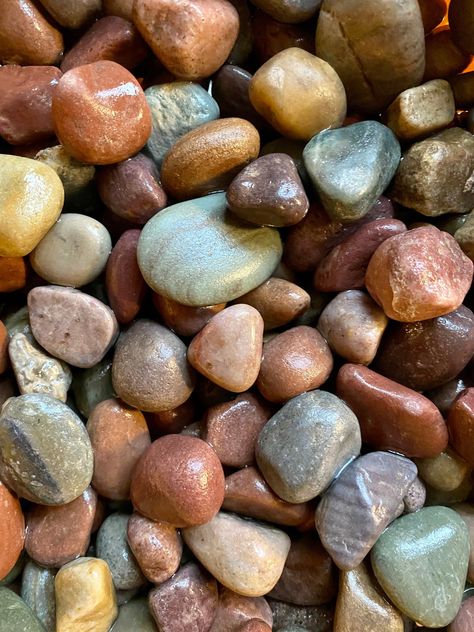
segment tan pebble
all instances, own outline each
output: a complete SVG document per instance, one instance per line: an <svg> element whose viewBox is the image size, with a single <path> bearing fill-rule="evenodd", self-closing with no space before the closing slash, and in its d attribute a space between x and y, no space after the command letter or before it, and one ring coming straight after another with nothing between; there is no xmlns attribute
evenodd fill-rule
<svg viewBox="0 0 474 632"><path fill-rule="evenodd" d="M445 451L441 452L438 456L429 458L419 459L415 461L420 475L424 482L433 487L442 491L451 491L459 487L468 474L470 468L467 463L449 448Z"/></svg>
<svg viewBox="0 0 474 632"><path fill-rule="evenodd" d="M461 72L469 63L470 59L470 55L460 49L454 42L452 38L451 32L448 26L441 26L428 36L425 41L426 59L424 78L425 82L432 79L447 79Z"/></svg>
<svg viewBox="0 0 474 632"><path fill-rule="evenodd" d="M60 25L69 29L77 29L94 20L101 9L101 0L74 0L74 2L66 2L63 0L40 0L41 3L51 15Z"/></svg>

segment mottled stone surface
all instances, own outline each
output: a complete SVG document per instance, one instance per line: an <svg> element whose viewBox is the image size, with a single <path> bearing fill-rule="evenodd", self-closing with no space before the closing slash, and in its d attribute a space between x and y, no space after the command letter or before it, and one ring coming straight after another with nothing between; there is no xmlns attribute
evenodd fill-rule
<svg viewBox="0 0 474 632"><path fill-rule="evenodd" d="M227 629L229 632L247 630L244 626L253 621L259 621L271 630L273 617L270 607L267 602L263 597L246 597L238 594L224 587L220 587L218 606L215 618L211 628L209 632L220 632ZM255 632L259 632L260 629L255 628Z"/></svg>
<svg viewBox="0 0 474 632"><path fill-rule="evenodd" d="M449 411L447 420L451 443L456 452L468 462L471 467L474 466L473 441L474 443L474 388L471 387L464 390L454 402Z"/></svg>
<svg viewBox="0 0 474 632"><path fill-rule="evenodd" d="M56 632L55 619L55 590L54 586L55 570L41 567L31 560L28 560L23 571L21 587L21 597L36 615L43 625L47 632Z"/></svg>
<svg viewBox="0 0 474 632"><path fill-rule="evenodd" d="M0 628L1 632L42 632L46 631L39 619L25 601L14 592L8 588L4 587L0 587Z"/></svg>
<svg viewBox="0 0 474 632"><path fill-rule="evenodd" d="M416 477L414 481L408 490L404 498L404 513L413 513L417 511L423 507L425 503L426 497L426 487L423 482L419 477Z"/></svg>
<svg viewBox="0 0 474 632"><path fill-rule="evenodd" d="M303 607L272 600L269 602L272 609L274 620L274 629L280 632L332 632L333 614L333 610L332 606L315 607Z"/></svg>
<svg viewBox="0 0 474 632"><path fill-rule="evenodd" d="M25 533L25 521L19 501L1 481L0 484L0 537L3 544L0 554L0 580L4 579L14 567L17 562L24 547Z"/></svg>

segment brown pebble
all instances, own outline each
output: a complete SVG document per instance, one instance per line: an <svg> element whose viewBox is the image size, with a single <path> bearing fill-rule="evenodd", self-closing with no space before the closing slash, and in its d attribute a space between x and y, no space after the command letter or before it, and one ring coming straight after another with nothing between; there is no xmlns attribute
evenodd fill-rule
<svg viewBox="0 0 474 632"><path fill-rule="evenodd" d="M474 105L474 72L466 72L456 76L448 78L454 94L455 101L457 108L472 108ZM468 130L472 132L472 127Z"/></svg>
<svg viewBox="0 0 474 632"><path fill-rule="evenodd" d="M446 0L418 0L419 4L424 28L425 34L429 33L437 26L441 23L446 13Z"/></svg>
<svg viewBox="0 0 474 632"><path fill-rule="evenodd" d="M458 513L465 523L469 532L470 548L470 552L467 576L467 581L472 584L474 581L474 505L471 503L461 503L463 502L451 505L451 508Z"/></svg>
<svg viewBox="0 0 474 632"><path fill-rule="evenodd" d="M214 450L205 442L200 439L183 435L167 435L155 441L139 460L132 478L131 489L131 498L136 510L152 520L167 522L177 527L183 527L207 523L216 515L223 502L225 482L222 467Z"/></svg>
<svg viewBox="0 0 474 632"><path fill-rule="evenodd" d="M128 543L137 562L146 578L152 583L159 584L170 578L179 568L183 547L181 537L174 527L165 523L153 521L135 512L129 519L127 533Z"/></svg>
<svg viewBox="0 0 474 632"><path fill-rule="evenodd" d="M306 391L317 389L327 380L333 367L333 360L331 352L325 340L316 329L306 326L298 326L290 329L276 336L264 344L261 366L257 381L257 388L266 399L272 402L281 403Z"/></svg>
<svg viewBox="0 0 474 632"><path fill-rule="evenodd" d="M8 351L9 343L9 335L7 329L2 321L0 321L0 375L4 373L7 369L9 365L9 355Z"/></svg>
<svg viewBox="0 0 474 632"><path fill-rule="evenodd" d="M219 598L217 612L213 623L210 632L236 632L244 625L252 621L259 621L271 628L273 617L271 609L267 601L262 597L246 597L238 594L220 585L219 590Z"/></svg>
<svg viewBox="0 0 474 632"><path fill-rule="evenodd" d="M0 548L0 581L4 579L13 568L23 550L25 537L25 522L20 503L16 496L12 494L6 486L0 481L0 540L2 544Z"/></svg>
<svg viewBox="0 0 474 632"><path fill-rule="evenodd" d="M92 22L99 13L101 9L101 0L74 0L74 2L64 2L64 0L40 0L41 3L51 15L60 25L69 29L77 29L82 27L89 22Z"/></svg>
<svg viewBox="0 0 474 632"><path fill-rule="evenodd" d="M424 78L425 81L436 79L447 79L461 72L469 63L470 59L470 55L461 50L453 41L451 31L448 26L443 26L427 36L425 41L426 59Z"/></svg>
<svg viewBox="0 0 474 632"><path fill-rule="evenodd" d="M450 409L447 420L451 444L458 454L467 461L470 465L474 467L474 389L472 387L464 390L456 400Z"/></svg>
<svg viewBox="0 0 474 632"><path fill-rule="evenodd" d="M253 619L244 623L238 628L237 632L271 632L273 628L260 619Z"/></svg>
<svg viewBox="0 0 474 632"><path fill-rule="evenodd" d="M463 601L459 610L455 618L447 628L447 632L471 632L474 628L474 596L471 596Z"/></svg>
<svg viewBox="0 0 474 632"><path fill-rule="evenodd" d="M153 438L165 434L175 434L179 433L187 426L193 423L196 413L196 406L192 397L176 408L166 411L151 413L147 415L148 424Z"/></svg>
<svg viewBox="0 0 474 632"><path fill-rule="evenodd" d="M252 20L252 28L254 43L254 52L260 64L264 63L280 52L289 48L299 48L308 52L314 55L315 50L314 26L311 22L302 24L285 24L274 19L269 15L263 11L257 9Z"/></svg>
<svg viewBox="0 0 474 632"><path fill-rule="evenodd" d="M60 506L54 506L33 505L27 514L26 521L27 525L25 547L28 554L35 562L43 566L58 568L71 561L86 554L89 544L97 503L97 495L92 488L88 487L80 496L71 502Z"/></svg>
<svg viewBox="0 0 474 632"><path fill-rule="evenodd" d="M101 165L120 162L133 155L143 147L151 133L151 112L140 84L130 72L113 61L99 61L67 71L61 78L53 94L52 109L56 134L67 152L81 162Z"/></svg>
<svg viewBox="0 0 474 632"><path fill-rule="evenodd" d="M474 55L474 45L472 40L474 25L474 11L471 3L467 0L452 0L449 5L448 17L453 39L463 50Z"/></svg>
<svg viewBox="0 0 474 632"><path fill-rule="evenodd" d="M22 257L0 257L0 292L12 292L21 289L25 286L27 271L25 261Z"/></svg>
<svg viewBox="0 0 474 632"><path fill-rule="evenodd" d="M127 20L132 20L132 12L134 0L102 0L103 11L107 15L115 15Z"/></svg>
<svg viewBox="0 0 474 632"><path fill-rule="evenodd" d="M225 308L226 304L222 303L216 305L201 307L194 307L181 304L171 299L157 293L153 293L153 304L158 312L165 325L178 335L187 337L196 335L209 321L214 315L220 312Z"/></svg>
<svg viewBox="0 0 474 632"><path fill-rule="evenodd" d="M161 171L163 186L170 195L179 200L199 197L211 192L221 190L227 186L235 175L248 163L257 158L260 148L260 137L255 127L247 121L237 118L224 118L204 124L182 136L171 148L164 158Z"/></svg>
<svg viewBox="0 0 474 632"><path fill-rule="evenodd" d="M94 471L92 481L92 485L97 492L107 498L115 500L124 500L129 498L131 478L135 467L141 456L150 445L150 436L144 416L140 411L130 408L118 400L114 399L108 399L97 404L88 418L87 427L94 455Z"/></svg>

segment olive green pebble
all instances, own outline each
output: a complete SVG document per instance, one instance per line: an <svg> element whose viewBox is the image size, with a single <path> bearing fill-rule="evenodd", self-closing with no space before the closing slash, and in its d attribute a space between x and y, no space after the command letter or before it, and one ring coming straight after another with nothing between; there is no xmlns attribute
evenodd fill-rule
<svg viewBox="0 0 474 632"><path fill-rule="evenodd" d="M11 590L4 587L0 587L0 632L46 632L45 628L24 600Z"/></svg>

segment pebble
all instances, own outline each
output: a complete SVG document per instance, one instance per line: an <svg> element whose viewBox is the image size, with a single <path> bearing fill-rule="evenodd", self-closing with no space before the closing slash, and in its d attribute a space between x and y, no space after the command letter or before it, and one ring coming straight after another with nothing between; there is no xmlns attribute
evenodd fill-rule
<svg viewBox="0 0 474 632"><path fill-rule="evenodd" d="M332 632L333 614L333 607L329 606L317 607L303 607L272 600L269 602L272 609L274 620L274 629L280 632Z"/></svg>
<svg viewBox="0 0 474 632"><path fill-rule="evenodd" d="M451 623L460 607L466 576L469 554L469 541L467 528L461 518L448 507L430 507L402 517L392 523L379 539L372 550L371 561L376 577L392 602L405 614L420 624L430 627L441 627Z"/></svg>
<svg viewBox="0 0 474 632"><path fill-rule="evenodd" d="M289 0L283 0L281 3L274 0L256 0L255 5L264 11L276 20L285 23L295 23L304 22L313 17L322 4L322 0L300 0L296 3Z"/></svg>
<svg viewBox="0 0 474 632"><path fill-rule="evenodd" d="M452 90L448 82L442 79L436 79L416 87L410 88L400 93L386 111L386 121L388 126L400 140L409 141L417 140L442 129L450 125L454 118L456 109Z"/></svg>
<svg viewBox="0 0 474 632"><path fill-rule="evenodd" d="M214 316L192 340L188 349L188 359L191 365L203 375L219 386L233 392L243 392L249 389L255 382L259 374L262 352L264 324L261 316L255 308L244 304L238 304L226 308Z"/></svg>
<svg viewBox="0 0 474 632"><path fill-rule="evenodd" d="M17 64L23 66L43 66L57 64L62 55L64 46L62 35L46 18L32 0L23 0L19 2L15 0L5 0L0 21L0 64Z"/></svg>
<svg viewBox="0 0 474 632"><path fill-rule="evenodd" d="M196 307L181 304L171 299L153 292L153 304L164 324L179 336L187 337L196 335L211 319L215 315L220 312L225 308L226 304L222 303L215 305Z"/></svg>
<svg viewBox="0 0 474 632"><path fill-rule="evenodd" d="M453 236L463 251L470 259L474 261L474 215L471 211L467 216L462 225L454 232Z"/></svg>
<svg viewBox="0 0 474 632"><path fill-rule="evenodd" d="M69 407L55 398L42 394L28 394L8 399L3 407L0 416L0 474L4 482L20 496L36 503L48 505L61 505L70 502L82 494L92 479L93 459L90 441L82 421Z"/></svg>
<svg viewBox="0 0 474 632"><path fill-rule="evenodd" d="M133 7L132 17L135 24L149 46L164 66L177 78L189 80L200 80L213 74L225 62L237 38L239 29L239 15L231 3L224 0L185 0L177 6L173 0L137 0Z"/></svg>
<svg viewBox="0 0 474 632"><path fill-rule="evenodd" d="M366 274L366 284L368 291L389 318L403 322L414 322L433 318L447 314L460 306L471 284L474 267L472 261L465 256L453 238L448 234L430 225L417 228L389 238L380 245L370 260Z"/></svg>
<svg viewBox="0 0 474 632"><path fill-rule="evenodd" d="M260 137L255 127L246 120L238 118L222 118L204 124L180 137L172 146L165 156L161 168L161 176L164 188L174 199L181 200L199 197L226 188L233 178L246 165L257 157L260 149Z"/></svg>
<svg viewBox="0 0 474 632"><path fill-rule="evenodd" d="M177 527L205 524L215 516L222 504L224 496L225 480L221 464L214 450L204 440L184 435L167 435L156 440L141 457L135 469L131 484L131 498L135 509L152 520L167 522Z"/></svg>
<svg viewBox="0 0 474 632"><path fill-rule="evenodd" d="M353 364L346 364L339 370L336 386L337 393L351 408L357 416L361 429L363 441L376 450L391 450L409 457L435 457L447 447L448 433L446 425L439 411L430 400L418 393L382 376L368 368ZM390 415L386 416L389 409Z"/></svg>
<svg viewBox="0 0 474 632"><path fill-rule="evenodd" d="M433 217L450 213L464 213L472 210L474 203L474 189L470 183L474 166L474 139L471 133L458 127L453 127L412 145L404 153L390 190L390 194L393 200L426 216Z"/></svg>
<svg viewBox="0 0 474 632"><path fill-rule="evenodd" d="M423 390L435 388L455 378L467 365L474 352L474 315L466 306L462 305L452 312L436 318L410 323L390 322L383 339L375 363L376 369L384 375L414 390Z"/></svg>
<svg viewBox="0 0 474 632"><path fill-rule="evenodd" d="M240 218L253 224L280 227L288 226L297 223L302 220L309 208L309 202L295 164L292 158L286 154L275 153L262 156L242 169L229 185L226 196L227 203L231 211Z"/></svg>
<svg viewBox="0 0 474 632"><path fill-rule="evenodd" d="M105 358L104 360L90 368L75 374L72 386L75 401L80 413L87 419L96 405L101 402L111 398L115 397L111 375L112 363L109 358Z"/></svg>
<svg viewBox="0 0 474 632"><path fill-rule="evenodd" d="M457 46L453 40L452 33L448 25L442 25L433 32L428 35L425 40L425 56L426 60L425 67L424 80L443 79L449 80L468 66L471 56Z"/></svg>
<svg viewBox="0 0 474 632"><path fill-rule="evenodd" d="M39 619L36 615L20 596L8 588L0 586L0 628L1 632L45 632L45 629Z"/></svg>
<svg viewBox="0 0 474 632"><path fill-rule="evenodd" d="M26 283L27 271L25 261L22 257L6 257L0 256L0 293L8 292L12 292L23 288Z"/></svg>
<svg viewBox="0 0 474 632"><path fill-rule="evenodd" d="M466 388L454 402L449 411L447 420L451 443L453 447L460 456L465 459L470 466L474 466L474 456L472 448L474 437L474 388Z"/></svg>
<svg viewBox="0 0 474 632"><path fill-rule="evenodd" d="M299 503L315 498L329 485L336 474L353 458L359 454L361 445L360 429L357 418L343 401L334 395L324 391L317 390L302 394L288 401L267 423L260 434L256 450L257 463L264 477L275 493L288 502Z"/></svg>
<svg viewBox="0 0 474 632"><path fill-rule="evenodd" d="M148 602L146 597L140 597L132 600L120 606L118 617L113 627L113 632L130 632L130 630L136 629L140 632L158 632L148 606Z"/></svg>
<svg viewBox="0 0 474 632"><path fill-rule="evenodd" d="M457 456L449 447L446 451L441 452L438 456L434 457L416 460L416 464L418 468L419 474L426 483L432 487L447 492L452 491L459 487L468 474L470 469L466 462Z"/></svg>
<svg viewBox="0 0 474 632"><path fill-rule="evenodd" d="M93 218L85 215L73 213L67 213L60 216L58 220L36 247L30 255L30 263L37 274L50 283L70 287L79 287L89 284L101 274L105 267L112 248L111 238L106 228L99 222Z"/></svg>
<svg viewBox="0 0 474 632"><path fill-rule="evenodd" d="M209 632L215 617L218 605L218 592L216 580L203 571L196 563L190 562L180 568L174 576L150 591L148 600L150 610L159 630L170 632Z"/></svg>
<svg viewBox="0 0 474 632"><path fill-rule="evenodd" d="M297 326L275 336L264 344L262 359L257 381L257 387L262 395L269 401L277 403L282 403L302 393L316 389L326 382L333 368L333 359L329 346L318 330L307 326Z"/></svg>
<svg viewBox="0 0 474 632"><path fill-rule="evenodd" d="M56 613L54 581L55 581L56 570L41 567L31 560L27 560L22 576L21 591L21 597L36 615L43 625L47 632L56 632L55 617Z"/></svg>
<svg viewBox="0 0 474 632"><path fill-rule="evenodd" d="M152 218L144 228L140 237L138 248L138 263L145 280L154 291L185 305L204 306L227 302L255 288L268 279L280 261L282 250L281 240L277 231L271 228L250 227L230 218L226 213L225 194L220 193L196 200L174 205Z"/></svg>
<svg viewBox="0 0 474 632"><path fill-rule="evenodd" d="M384 452L371 452L353 461L340 475L324 495L316 510L315 522L322 544L340 569L346 571L354 569L360 565L386 527L403 512L403 499L417 475L417 467L413 462L400 456Z"/></svg>
<svg viewBox="0 0 474 632"><path fill-rule="evenodd" d="M118 332L118 323L111 309L94 297L73 288L56 286L40 286L31 290L28 295L28 308L32 333L39 344L55 357L79 368L89 368L101 361L116 339ZM70 315L74 314L73 320Z"/></svg>
<svg viewBox="0 0 474 632"><path fill-rule="evenodd" d="M263 64L281 51L291 48L299 48L308 52L314 55L315 51L314 40L314 24L309 23L303 24L286 24L273 19L273 18L263 11L257 10L253 16L252 31L254 42L254 52L258 63Z"/></svg>
<svg viewBox="0 0 474 632"><path fill-rule="evenodd" d="M327 213L334 221L351 222L365 216L389 184L399 165L401 154L400 146L392 131L387 127L376 121L363 121L334 130L325 130L313 137L305 147L303 154L304 163L312 182Z"/></svg>
<svg viewBox="0 0 474 632"><path fill-rule="evenodd" d="M63 187L59 178L51 168L28 158L0 154L0 221L2 225L2 233L0 237L0 257L21 257L30 253L55 223L62 209L64 198Z"/></svg>
<svg viewBox="0 0 474 632"><path fill-rule="evenodd" d="M467 582L473 583L474 577L474 508L472 504L466 503L457 503L450 506L464 521L469 531L470 547Z"/></svg>
<svg viewBox="0 0 474 632"><path fill-rule="evenodd" d="M112 61L98 61L93 63L71 69L61 77L53 95L52 108L55 130L60 141L68 153L81 162L101 165L120 162L133 155L143 147L151 132L151 113L140 85L133 75L120 65Z"/></svg>
<svg viewBox="0 0 474 632"><path fill-rule="evenodd" d="M107 498L114 500L127 500L130 495L130 483L133 471L142 454L147 450L151 443L148 428L143 414L138 410L133 409L116 399L108 399L97 404L93 409L87 421L87 431L89 435L94 455L94 469L92 484L98 493Z"/></svg>
<svg viewBox="0 0 474 632"><path fill-rule="evenodd" d="M424 70L424 29L417 0L409 0L403 3L386 1L382 5L376 0L369 0L355 13L351 0L325 0L319 15L316 33L316 54L333 66L344 84L350 111L375 113L385 108L401 91L421 83Z"/></svg>
<svg viewBox="0 0 474 632"><path fill-rule="evenodd" d="M244 623L238 628L238 632L271 632L273 628L263 621L259 619L252 619Z"/></svg>
<svg viewBox="0 0 474 632"><path fill-rule="evenodd" d="M318 329L327 341L331 350L350 362L358 364L369 365L375 358L383 335L388 323L388 319L372 298L360 290L349 290L337 294L322 311L317 325Z"/></svg>
<svg viewBox="0 0 474 632"><path fill-rule="evenodd" d="M387 599L364 563L351 570L340 572L339 594L337 598L334 625L334 632L363 632L381 630L385 632L404 632L405 628L403 619L401 614Z"/></svg>
<svg viewBox="0 0 474 632"><path fill-rule="evenodd" d="M142 572L149 581L155 584L159 584L169 579L178 570L182 556L183 547L180 535L174 527L166 523L153 521L135 512L128 520L127 539L131 550Z"/></svg>
<svg viewBox="0 0 474 632"><path fill-rule="evenodd" d="M134 322L131 326L120 338L117 344L112 365L112 376L113 386L117 394L124 402L143 411L156 412L173 409L185 402L191 395L194 385L194 375L186 359L186 346L178 337L166 328L150 320L141 319Z"/></svg>
<svg viewBox="0 0 474 632"><path fill-rule="evenodd" d="M268 625L271 631L273 616L267 601L262 597L246 597L238 594L224 587L220 587L218 606L215 618L209 632L221 632L224 630L230 632L240 632L243 626L253 621L259 621L263 624ZM258 628L255 632L259 632Z"/></svg>
<svg viewBox="0 0 474 632"><path fill-rule="evenodd" d="M425 503L426 499L426 487L422 480L417 476L408 490L404 498L404 513L413 513L417 511L423 507Z"/></svg>
<svg viewBox="0 0 474 632"><path fill-rule="evenodd" d="M55 582L56 608L56 632L108 632L118 613L115 591L110 570L106 562L100 559L88 557L82 557L63 566L56 575Z"/></svg>
<svg viewBox="0 0 474 632"><path fill-rule="evenodd" d="M467 107L471 108L474 104L474 72L467 72L460 75L449 77L449 81L454 94L455 102L457 107ZM472 124L468 128L470 132L472 129Z"/></svg>
<svg viewBox="0 0 474 632"><path fill-rule="evenodd" d="M474 47L472 42L472 38L474 22L474 14L472 6L465 0L454 0L450 3L448 16L450 25L452 32L453 40L464 50L468 53L474 53Z"/></svg>
<svg viewBox="0 0 474 632"><path fill-rule="evenodd" d="M449 506L467 501L473 490L473 484L471 478L471 472L469 472L460 485L453 490L447 492L434 488L427 484L425 485L426 489L426 495L425 506L433 506L440 505Z"/></svg>
<svg viewBox="0 0 474 632"><path fill-rule="evenodd" d="M341 126L346 114L346 96L343 85L336 71L325 61L300 48L291 47L276 53L259 68L250 81L249 96L252 105L279 133L288 138L307 141L324 129Z"/></svg>
<svg viewBox="0 0 474 632"><path fill-rule="evenodd" d="M474 597L471 596L463 602L455 618L449 626L448 628L448 632L468 632L473 629L474 623Z"/></svg>
<svg viewBox="0 0 474 632"><path fill-rule="evenodd" d="M274 587L282 573L290 547L290 538L282 531L266 524L254 522L235 515L220 512L206 524L185 528L182 533L186 544L197 558L217 580L227 588L243 596L256 597L264 595Z"/></svg>
<svg viewBox="0 0 474 632"><path fill-rule="evenodd" d="M14 567L18 560L24 548L25 532L25 522L21 507L18 500L0 480L0 506L1 510L0 515L0 538L3 544L0 553L0 580L4 579Z"/></svg>
<svg viewBox="0 0 474 632"><path fill-rule="evenodd" d="M26 532L25 549L31 559L42 566L57 568L81 556L85 555L88 548L97 505L97 496L94 490L88 487L79 497L69 503L55 507L40 505L33 505L26 515Z"/></svg>
<svg viewBox="0 0 474 632"><path fill-rule="evenodd" d="M100 0L76 0L73 4L65 3L61 0L40 0L41 3L56 21L61 25L69 29L77 29L82 27L89 22L92 22L99 13L101 9L101 4Z"/></svg>
<svg viewBox="0 0 474 632"><path fill-rule="evenodd" d="M54 135L53 121L51 111L52 93L62 73L58 68L51 66L26 66L9 65L0 67L0 136L11 145L19 145L30 144L42 141Z"/></svg>

